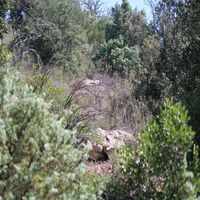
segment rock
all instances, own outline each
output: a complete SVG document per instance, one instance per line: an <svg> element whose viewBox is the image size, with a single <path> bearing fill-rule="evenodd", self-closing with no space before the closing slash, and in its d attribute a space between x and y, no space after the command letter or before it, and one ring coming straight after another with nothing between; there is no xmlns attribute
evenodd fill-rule
<svg viewBox="0 0 200 200"><path fill-rule="evenodd" d="M97 85L100 85L101 81L100 80L96 80L86 79L84 80L83 80L82 84L84 84L82 85L86 87L87 86Z"/></svg>
<svg viewBox="0 0 200 200"><path fill-rule="evenodd" d="M114 158L115 151L116 151L123 145L125 145L130 146L133 142L133 135L127 132L119 130L107 131L100 128L99 128L94 131L95 135L100 136L101 139L102 140L97 143L93 141L89 141L92 143L92 149L89 153L91 161L92 160L97 161L106 159L113 160Z"/></svg>

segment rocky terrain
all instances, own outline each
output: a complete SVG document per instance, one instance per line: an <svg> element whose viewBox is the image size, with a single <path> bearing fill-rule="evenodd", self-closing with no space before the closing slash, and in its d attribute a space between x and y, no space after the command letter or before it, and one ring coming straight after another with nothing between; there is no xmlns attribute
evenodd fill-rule
<svg viewBox="0 0 200 200"><path fill-rule="evenodd" d="M86 162L87 170L91 172L96 172L102 174L114 171L114 166L115 156L121 146L130 146L135 144L135 140L139 127L135 125L141 124L141 126L145 124L147 119L147 114L145 108L141 105L137 104L137 101L133 101L131 105L124 103L131 101L129 93L129 83L126 82L118 77L110 77L102 75L96 75L91 79L86 79L79 81L75 81L71 86L72 90L74 90L74 98L76 103L83 108L84 113L89 116L92 126L90 131L81 135L82 141L90 147L89 160Z"/></svg>

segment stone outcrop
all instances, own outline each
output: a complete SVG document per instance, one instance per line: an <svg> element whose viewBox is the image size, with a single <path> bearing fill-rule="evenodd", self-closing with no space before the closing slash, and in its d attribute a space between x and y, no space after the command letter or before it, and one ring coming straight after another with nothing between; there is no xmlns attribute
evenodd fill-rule
<svg viewBox="0 0 200 200"><path fill-rule="evenodd" d="M96 80L86 79L82 81L82 86L85 87L89 86L100 85L101 83L101 81L100 80Z"/></svg>
<svg viewBox="0 0 200 200"><path fill-rule="evenodd" d="M102 138L97 142L95 142L90 140L89 142L92 148L92 149L89 153L90 157L88 158L91 160L97 161L102 160L113 160L114 158L115 151L116 151L123 145L129 146L133 143L133 139L134 139L133 135L129 133L124 131L118 130L107 131L100 128L98 128L92 133L90 134L98 135L99 138Z"/></svg>

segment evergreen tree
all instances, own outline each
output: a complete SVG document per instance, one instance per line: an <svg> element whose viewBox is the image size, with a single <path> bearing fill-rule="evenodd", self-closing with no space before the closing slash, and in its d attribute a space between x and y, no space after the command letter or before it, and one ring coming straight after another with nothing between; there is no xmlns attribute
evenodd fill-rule
<svg viewBox="0 0 200 200"><path fill-rule="evenodd" d="M132 10L127 0L123 0L121 6L117 4L112 10L111 16L113 20L109 26L108 24L108 27L106 31L106 38L107 42L109 39L116 39L120 37L121 36L124 41L125 44L129 44L130 42L131 26L132 26L131 22L132 14Z"/></svg>
<svg viewBox="0 0 200 200"><path fill-rule="evenodd" d="M141 44L144 39L144 35L146 34L147 27L142 12L135 11L133 12L130 5L127 0L123 0L121 5L116 5L112 10L111 19L109 24L108 22L105 32L106 41L100 48L94 59L98 68L102 69L112 75L116 72L122 77L137 78L142 70L141 65L140 46L136 44Z"/></svg>

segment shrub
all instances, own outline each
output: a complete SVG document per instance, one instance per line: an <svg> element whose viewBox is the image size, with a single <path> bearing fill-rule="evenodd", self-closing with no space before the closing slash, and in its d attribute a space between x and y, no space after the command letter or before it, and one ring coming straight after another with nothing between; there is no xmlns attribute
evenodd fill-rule
<svg viewBox="0 0 200 200"><path fill-rule="evenodd" d="M130 200L129 193L128 194L128 189L122 181L118 179L115 178L117 177L108 177L107 179L106 186L106 190L104 192L102 196L104 200Z"/></svg>
<svg viewBox="0 0 200 200"><path fill-rule="evenodd" d="M140 137L140 148L123 148L120 155L119 162L121 166L119 175L121 182L125 185L129 192L130 197L137 199L164 199L168 200L175 199L195 199L196 194L195 179L193 173L188 170L186 157L193 144L194 133L188 125L189 118L184 106L179 103L175 103L171 100L166 100L164 107L161 111L160 115L155 119L149 120L147 127L143 134Z"/></svg>
<svg viewBox="0 0 200 200"><path fill-rule="evenodd" d="M84 179L84 167L82 163L83 159L87 156L86 150L82 150L75 148L76 140L74 131L65 130L62 126L62 120L58 121L56 116L49 111L51 104L45 103L44 99L34 93L30 87L22 84L17 73L1 72L0 91L0 179L0 199L75 199L96 199L100 190L89 185Z"/></svg>
<svg viewBox="0 0 200 200"><path fill-rule="evenodd" d="M4 20L2 19L2 17L0 17L0 39L2 39L5 33L7 33L7 28L6 25L5 25ZM0 11L2 13L2 11L1 10ZM1 9L1 8L0 8Z"/></svg>
<svg viewBox="0 0 200 200"><path fill-rule="evenodd" d="M131 74L138 74L138 73L141 69L141 61L139 57L140 50L138 46L136 46L130 47L125 44L121 36L119 39L112 39L107 42L108 43L105 42L102 44L99 52L94 59L96 62L97 67L98 67L98 63L101 68L103 67L104 68L99 71L105 71L112 75L112 74L117 73L121 76L124 77L128 77L133 75Z"/></svg>
<svg viewBox="0 0 200 200"><path fill-rule="evenodd" d="M3 66L7 64L8 62L9 64L10 57L11 57L5 46L5 45L0 43L0 65Z"/></svg>

